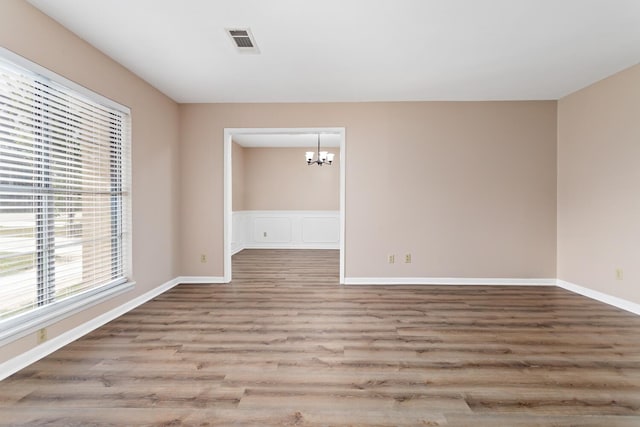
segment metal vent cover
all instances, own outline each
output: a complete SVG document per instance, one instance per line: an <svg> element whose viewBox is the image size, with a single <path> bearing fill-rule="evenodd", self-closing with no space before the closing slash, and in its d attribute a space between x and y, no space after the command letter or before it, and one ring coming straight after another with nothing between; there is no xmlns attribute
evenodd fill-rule
<svg viewBox="0 0 640 427"><path fill-rule="evenodd" d="M252 34L250 28L227 28L226 31L232 41L234 46L239 52L244 53L259 53L258 47Z"/></svg>

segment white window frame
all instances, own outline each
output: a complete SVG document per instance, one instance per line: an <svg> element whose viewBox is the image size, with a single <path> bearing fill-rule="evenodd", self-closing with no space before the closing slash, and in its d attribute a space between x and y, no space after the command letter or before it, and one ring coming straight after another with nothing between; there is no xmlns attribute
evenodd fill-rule
<svg viewBox="0 0 640 427"><path fill-rule="evenodd" d="M130 190L129 201L124 209L128 210L122 214L127 216L129 220L123 225L129 228L125 234L128 236L122 244L126 276L126 280L88 290L52 303L38 307L21 314L0 321L0 347L20 338L24 337L61 320L130 290L134 288L132 256L132 236L131 213L132 198ZM0 47L0 57L41 76L76 92L80 95L105 106L119 111L131 117L131 112L129 108L94 92L43 67L7 49ZM131 171L131 162L129 161L125 166L124 174L128 174L130 183ZM129 125L129 134L126 143L131 151L131 125Z"/></svg>

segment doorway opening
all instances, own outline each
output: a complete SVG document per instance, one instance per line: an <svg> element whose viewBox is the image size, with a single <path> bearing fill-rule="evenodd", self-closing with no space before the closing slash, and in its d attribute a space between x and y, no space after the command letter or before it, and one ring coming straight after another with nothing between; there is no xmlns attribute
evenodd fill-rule
<svg viewBox="0 0 640 427"><path fill-rule="evenodd" d="M277 145L269 145L269 140L282 136L287 140L291 141L290 145L300 147L300 162L304 161L305 151L315 151L317 135L328 140L333 139L339 148L338 158L339 176L339 207L338 211L339 255L339 283L344 285L345 269L345 169L346 152L345 127L316 127L314 128L224 128L224 135L224 282L229 283L232 279L232 256L236 248L232 247L233 241L233 227L234 219L233 202L233 149L234 139L263 140L262 146L267 147ZM314 164L307 167L319 167ZM320 166L324 167L335 167L333 166ZM308 143L313 140L313 144Z"/></svg>

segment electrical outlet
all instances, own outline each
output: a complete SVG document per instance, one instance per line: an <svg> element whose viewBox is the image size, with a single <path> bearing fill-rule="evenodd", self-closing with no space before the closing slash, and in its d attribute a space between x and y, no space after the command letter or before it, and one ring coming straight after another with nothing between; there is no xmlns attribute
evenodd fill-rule
<svg viewBox="0 0 640 427"><path fill-rule="evenodd" d="M394 264L395 262L395 255L389 255L388 258L388 263L390 264Z"/></svg>
<svg viewBox="0 0 640 427"><path fill-rule="evenodd" d="M38 330L37 335L37 343L40 344L46 341L47 339L47 330L46 328L42 328Z"/></svg>
<svg viewBox="0 0 640 427"><path fill-rule="evenodd" d="M405 263L409 263L413 262L410 260L412 260L411 255L412 254L408 253L406 254L405 255Z"/></svg>
<svg viewBox="0 0 640 427"><path fill-rule="evenodd" d="M206 254L201 254L200 258L200 262L202 263L206 263L207 262L207 258Z"/></svg>
<svg viewBox="0 0 640 427"><path fill-rule="evenodd" d="M265 230L263 233L263 237L267 237L267 233Z"/></svg>
<svg viewBox="0 0 640 427"><path fill-rule="evenodd" d="M615 270L615 274L616 280L623 280L623 270L620 268L618 268Z"/></svg>

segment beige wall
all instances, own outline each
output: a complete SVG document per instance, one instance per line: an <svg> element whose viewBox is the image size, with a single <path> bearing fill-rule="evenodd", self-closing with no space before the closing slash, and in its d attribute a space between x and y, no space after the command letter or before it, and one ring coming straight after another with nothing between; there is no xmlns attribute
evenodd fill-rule
<svg viewBox="0 0 640 427"><path fill-rule="evenodd" d="M225 127L346 127L346 277L483 277L554 278L556 268L556 101L537 102L438 102L307 104L189 104L180 106L182 181L181 273L186 275L223 276L223 131ZM413 253L413 264L387 264L387 254ZM211 263L199 263L199 253L208 253ZM210 183L206 192L202 191L202 182Z"/></svg>
<svg viewBox="0 0 640 427"><path fill-rule="evenodd" d="M245 148L234 142L232 144L232 211L240 211L245 210Z"/></svg>
<svg viewBox="0 0 640 427"><path fill-rule="evenodd" d="M640 64L559 100L558 112L558 278L579 285L635 302L640 304ZM616 280L616 268L623 268L623 281Z"/></svg>
<svg viewBox="0 0 640 427"><path fill-rule="evenodd" d="M339 148L326 148L336 156L331 166L306 165L305 152L311 149L305 148L244 148L244 210L339 210L339 191L340 179Z"/></svg>
<svg viewBox="0 0 640 427"><path fill-rule="evenodd" d="M179 178L178 133L178 109L177 104L112 60L22 0L2 0L0 4L0 45L96 92L131 108L132 113L133 211L133 272L136 283L135 290L84 311L50 327L47 334L51 338L162 284L178 275ZM0 348L0 363L36 345L35 334Z"/></svg>

